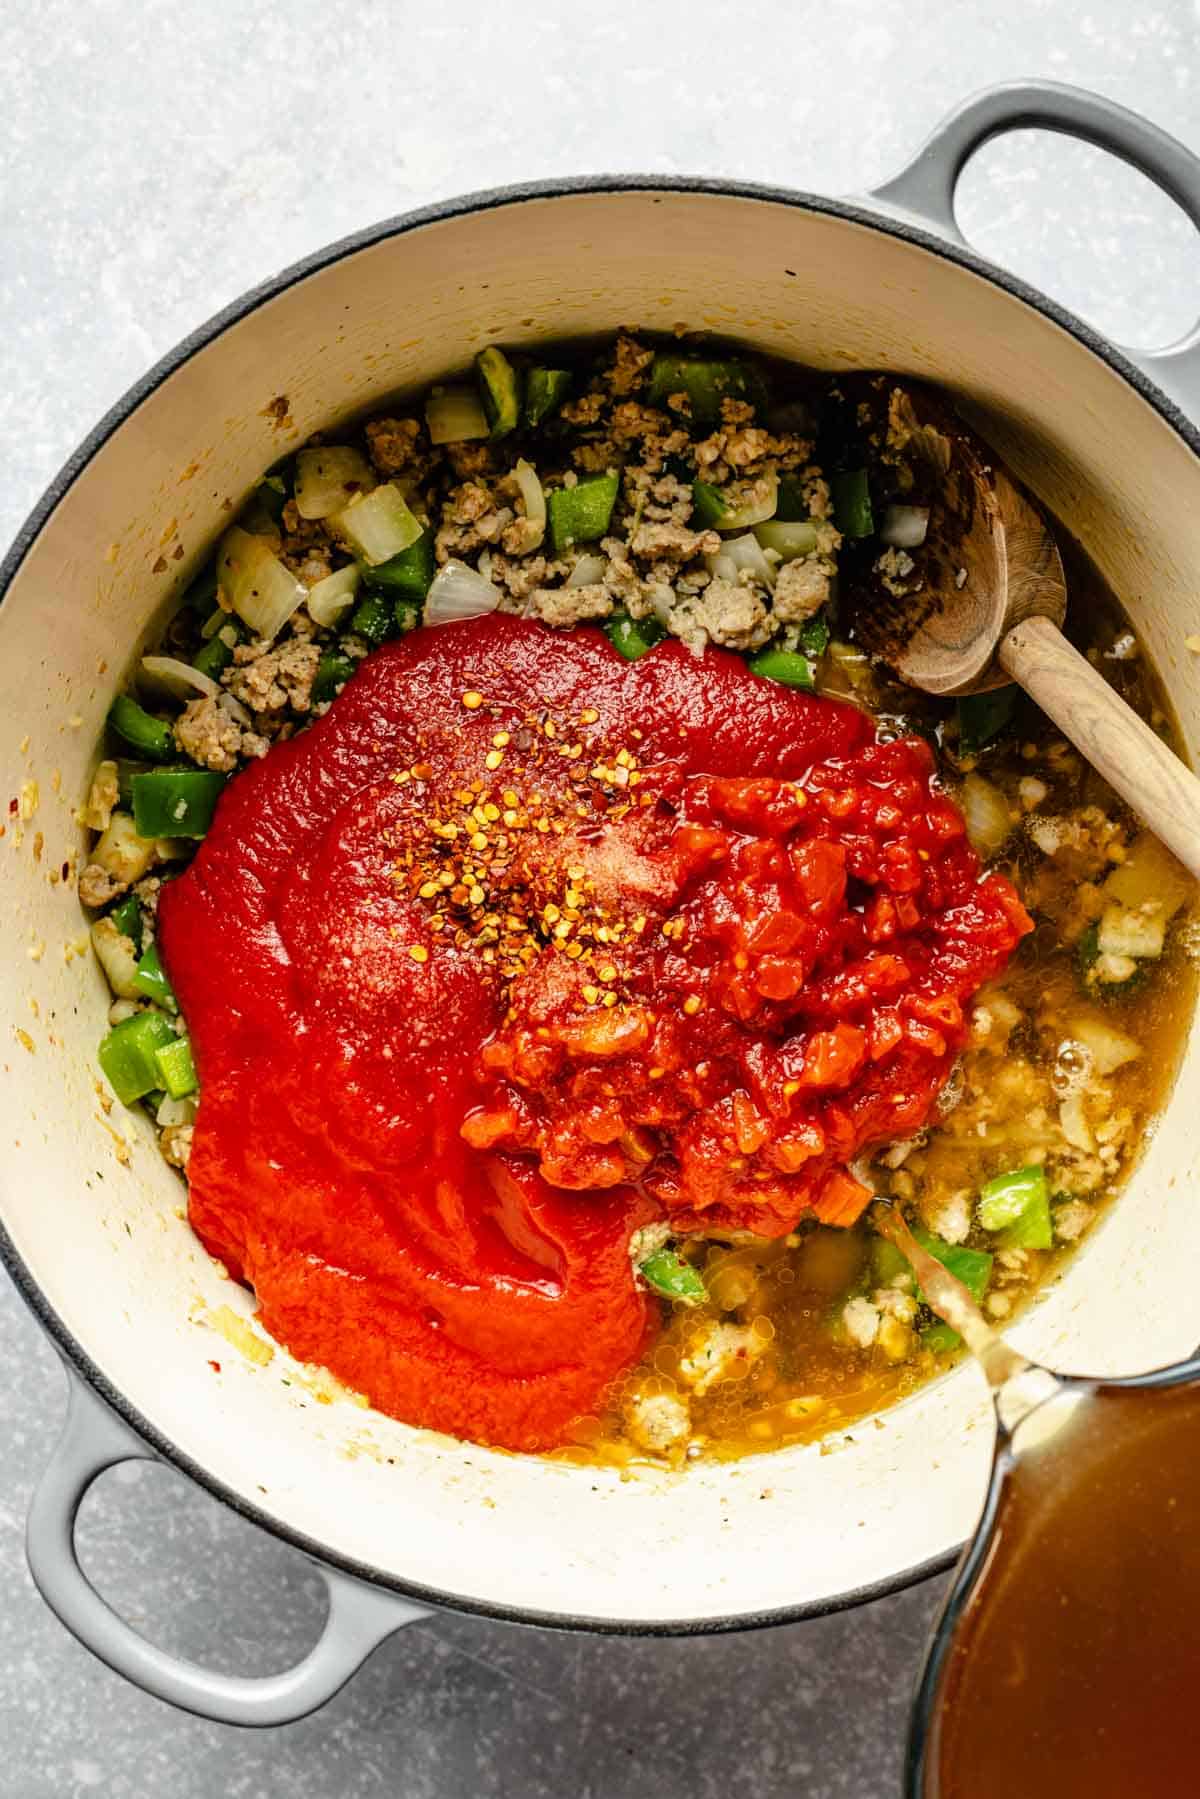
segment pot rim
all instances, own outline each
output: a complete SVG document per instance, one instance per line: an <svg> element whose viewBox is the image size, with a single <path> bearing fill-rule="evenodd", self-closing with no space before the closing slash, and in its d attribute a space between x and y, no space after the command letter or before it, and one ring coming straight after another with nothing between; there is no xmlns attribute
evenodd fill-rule
<svg viewBox="0 0 1200 1799"><path fill-rule="evenodd" d="M31 510L0 565L0 606L38 534L83 470L142 403L176 371L236 323L312 275L357 252L432 224L533 201L628 192L711 195L783 205L849 222L901 240L992 282L1072 336L1127 381L1200 459L1200 430L1132 360L1102 333L1012 273L918 225L865 204L767 184L703 176L660 176L635 173L537 179L472 192L393 216L331 242L243 293L181 339L114 403L72 453ZM167 1463L239 1515L313 1559L410 1601L516 1624L627 1637L691 1637L776 1626L828 1615L904 1590L951 1568L958 1549L830 1597L767 1610L699 1619L638 1621L589 1617L499 1604L403 1580L341 1553L272 1516L230 1488L158 1430L108 1380L46 1297L0 1218L0 1258L16 1288L62 1356L69 1376L81 1378Z"/></svg>

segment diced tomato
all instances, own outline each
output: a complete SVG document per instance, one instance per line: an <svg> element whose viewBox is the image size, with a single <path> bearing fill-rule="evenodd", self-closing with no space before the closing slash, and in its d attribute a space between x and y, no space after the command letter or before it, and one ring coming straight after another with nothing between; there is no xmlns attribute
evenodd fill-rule
<svg viewBox="0 0 1200 1799"><path fill-rule="evenodd" d="M827 1176L815 1200L813 1209L823 1223L847 1227L855 1223L874 1197L870 1190L844 1169L836 1169Z"/></svg>

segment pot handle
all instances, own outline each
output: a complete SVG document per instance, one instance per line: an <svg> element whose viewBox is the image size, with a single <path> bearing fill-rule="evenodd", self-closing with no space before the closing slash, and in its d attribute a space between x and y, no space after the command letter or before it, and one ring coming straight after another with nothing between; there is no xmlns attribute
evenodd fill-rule
<svg viewBox="0 0 1200 1799"><path fill-rule="evenodd" d="M1000 84L970 97L943 120L907 167L867 197L967 248L954 213L954 196L959 177L972 155L995 136L1022 129L1046 129L1078 138L1106 151L1143 173L1172 199L1200 231L1200 158L1149 121L1101 96L1059 83L1032 81ZM1200 323L1182 339L1158 351L1124 347L1124 354L1150 377L1187 415L1200 418Z"/></svg>
<svg viewBox="0 0 1200 1799"><path fill-rule="evenodd" d="M78 1508L91 1483L109 1467L132 1459L158 1460L153 1450L126 1425L68 1367L69 1399L65 1428L31 1501L27 1524L26 1552L31 1574L44 1600L65 1626L93 1654L134 1685L186 1711L216 1722L253 1727L277 1726L302 1718L326 1703L358 1669L372 1650L400 1627L429 1615L423 1609L314 1561L328 1589L329 1609L321 1637L305 1658L283 1673L257 1678L224 1675L172 1656L146 1640L110 1607L81 1569L74 1540Z"/></svg>

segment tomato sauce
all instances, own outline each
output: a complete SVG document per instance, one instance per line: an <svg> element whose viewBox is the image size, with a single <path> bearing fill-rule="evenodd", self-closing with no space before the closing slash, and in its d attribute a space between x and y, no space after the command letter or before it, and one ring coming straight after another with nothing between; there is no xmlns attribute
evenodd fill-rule
<svg viewBox="0 0 1200 1799"><path fill-rule="evenodd" d="M914 737L881 744L864 712L759 680L735 656L665 643L635 663L621 662L599 632L550 633L537 623L496 616L412 634L372 655L326 716L234 781L193 864L161 894L158 941L190 1029L203 1092L189 1168L191 1222L210 1250L256 1289L265 1325L299 1357L324 1364L383 1410L414 1423L514 1449L547 1449L645 1349L659 1311L635 1282L627 1246L637 1227L665 1216L675 1230L742 1229L777 1236L806 1216L850 1224L870 1197L846 1166L865 1147L921 1126L963 1042L969 997L1001 968L1029 921L1007 880L981 874L958 811L938 789L929 745Z"/></svg>

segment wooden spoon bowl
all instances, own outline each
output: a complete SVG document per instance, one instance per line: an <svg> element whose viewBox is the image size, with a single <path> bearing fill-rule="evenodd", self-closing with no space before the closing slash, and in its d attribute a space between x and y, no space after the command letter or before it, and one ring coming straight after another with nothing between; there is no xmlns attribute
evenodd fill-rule
<svg viewBox="0 0 1200 1799"><path fill-rule="evenodd" d="M1200 781L1061 633L1068 598L1061 558L1046 519L987 445L932 391L918 384L872 375L844 385L864 418L874 418L876 443L884 459L913 472L914 494L930 505L925 540L911 551L886 551L855 571L844 594L857 643L889 664L906 684L937 696L962 696L1016 681L1195 876L1200 877Z"/></svg>

